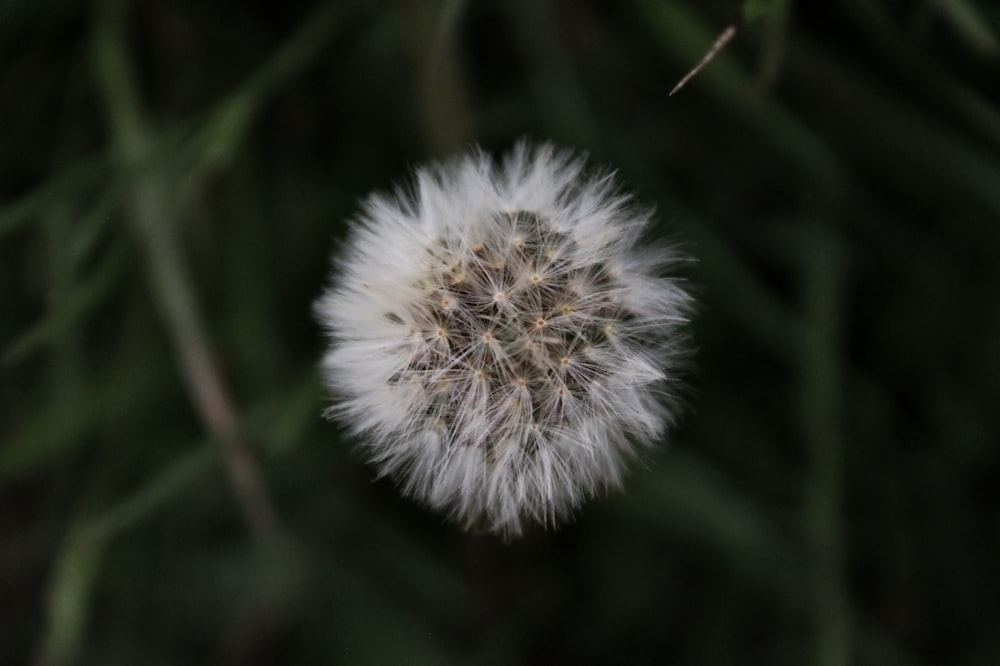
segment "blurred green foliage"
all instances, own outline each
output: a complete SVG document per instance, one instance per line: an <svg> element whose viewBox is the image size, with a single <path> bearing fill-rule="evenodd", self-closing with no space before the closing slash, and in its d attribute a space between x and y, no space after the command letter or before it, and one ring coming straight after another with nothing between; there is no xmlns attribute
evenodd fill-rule
<svg viewBox="0 0 1000 666"><path fill-rule="evenodd" d="M0 9L0 664L353 663L1000 664L1000 454L1000 5L982 0L789 2L527 0L241 3L8 0ZM324 344L309 311L360 196L399 183L410 166L478 143L499 152L524 135L587 151L658 207L663 230L699 257L689 276L703 301L694 329L700 347L686 418L666 445L632 473L626 493L589 502L574 525L507 543L461 532L403 499L356 456L336 425L324 422L316 366ZM666 94L735 20L736 38L675 97Z"/></svg>

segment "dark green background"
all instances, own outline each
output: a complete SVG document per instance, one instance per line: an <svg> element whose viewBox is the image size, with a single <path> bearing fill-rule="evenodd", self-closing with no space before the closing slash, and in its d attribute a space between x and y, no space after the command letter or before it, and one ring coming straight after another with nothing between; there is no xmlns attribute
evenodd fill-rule
<svg viewBox="0 0 1000 666"><path fill-rule="evenodd" d="M1000 664L1000 470L1000 5L988 0L799 3L675 0L259 3L8 0L0 4L0 664L371 664L659 663L682 664ZM316 368L324 343L310 311L360 196L401 182L410 167L478 144L501 152L523 135L587 152L658 210L659 228L699 258L687 273L702 303L692 330L699 347L685 418L670 440L634 468L624 493L590 501L571 525L511 542L465 534L396 494L320 415L324 400ZM744 24L733 42L676 97L667 93L731 21ZM202 407L192 368L220 379L234 418ZM251 470L249 491L229 473Z"/></svg>

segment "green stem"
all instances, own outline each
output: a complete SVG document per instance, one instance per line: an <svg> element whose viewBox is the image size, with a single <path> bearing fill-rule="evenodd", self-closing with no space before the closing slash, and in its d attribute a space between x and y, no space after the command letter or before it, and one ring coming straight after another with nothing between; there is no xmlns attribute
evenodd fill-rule
<svg viewBox="0 0 1000 666"><path fill-rule="evenodd" d="M258 543L265 546L275 546L281 543L279 522L257 464L248 446L238 435L238 414L213 352L176 236L175 209L170 205L167 185L157 173L151 173L136 184L128 206L135 233L146 255L150 281L194 405L207 431L222 444L223 461L238 503ZM125 45L124 8L118 0L106 0L100 3L94 43L96 77L107 105L115 155L122 170L144 160L155 143L142 115Z"/></svg>
<svg viewBox="0 0 1000 666"><path fill-rule="evenodd" d="M806 529L813 558L814 617L817 624L815 663L821 666L843 666L850 661L847 602L844 590L843 570L844 532L841 515L843 496L843 438L840 425L842 382L838 351L840 344L842 301L840 262L835 241L826 227L809 229L806 257L805 286L805 327L801 352L802 390L801 401L803 434L806 450L809 479L805 497Z"/></svg>

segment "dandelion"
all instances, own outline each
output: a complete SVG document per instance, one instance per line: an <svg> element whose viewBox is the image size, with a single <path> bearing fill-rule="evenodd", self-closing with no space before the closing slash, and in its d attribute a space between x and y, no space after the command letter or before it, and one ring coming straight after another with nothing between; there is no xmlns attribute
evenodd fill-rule
<svg viewBox="0 0 1000 666"><path fill-rule="evenodd" d="M684 328L691 301L680 279L663 276L684 257L669 245L640 244L652 215L619 191L611 174L587 174L584 159L546 145L534 148L522 142L499 164L479 151L455 161L418 170L411 189L368 197L344 252L335 258L335 276L314 309L332 341L323 361L324 377L335 398L326 415L347 422L381 475L392 477L403 491L470 529L485 529L507 537L520 534L527 522L556 525L591 495L620 487L626 465L642 448L660 440L677 411L678 369L687 352Z"/></svg>

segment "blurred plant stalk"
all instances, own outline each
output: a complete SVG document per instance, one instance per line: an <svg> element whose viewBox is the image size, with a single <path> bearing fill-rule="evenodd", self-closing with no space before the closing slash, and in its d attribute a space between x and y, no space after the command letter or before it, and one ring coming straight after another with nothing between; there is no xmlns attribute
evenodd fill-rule
<svg viewBox="0 0 1000 666"><path fill-rule="evenodd" d="M191 394L192 402L206 430L222 444L223 462L236 498L255 539L262 547L273 549L282 541L280 524L257 463L249 447L238 433L239 419L235 403L223 379L219 364L212 349L175 232L174 211L168 200L168 187L161 176L154 173L139 180L128 203L129 216L135 233L147 257L150 282L169 333L181 371ZM115 158L122 170L144 161L155 142L141 110L124 38L124 8L119 0L109 0L100 4L94 42L94 63L97 82L106 104Z"/></svg>
<svg viewBox="0 0 1000 666"><path fill-rule="evenodd" d="M813 615L816 626L815 664L822 666L843 666L851 662L848 602L844 577L845 528L842 515L844 498L843 487L844 480L843 437L841 423L843 381L839 351L842 325L843 297L840 243L829 223L814 222L803 254L808 266L804 270L804 312L806 323L800 346L802 432L809 469L804 498L804 529L812 557Z"/></svg>

